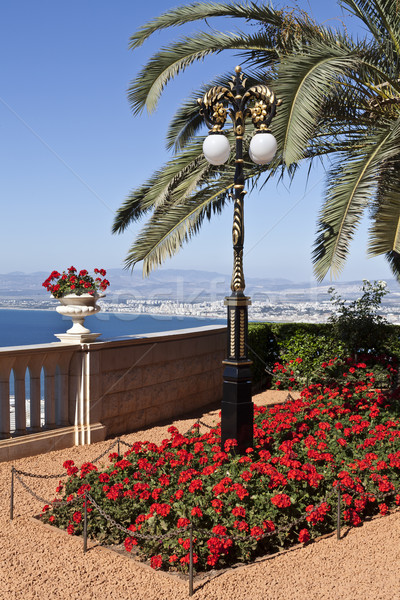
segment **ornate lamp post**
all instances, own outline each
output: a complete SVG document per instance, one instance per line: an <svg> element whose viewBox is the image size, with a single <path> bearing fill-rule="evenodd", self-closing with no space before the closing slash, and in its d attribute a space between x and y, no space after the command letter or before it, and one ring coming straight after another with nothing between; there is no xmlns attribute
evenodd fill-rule
<svg viewBox="0 0 400 600"><path fill-rule="evenodd" d="M248 319L248 307L251 303L250 298L244 295L245 285L243 270L244 216L245 179L243 165L243 141L246 117L250 117L256 130L249 147L250 159L257 164L267 164L274 158L278 144L268 128L280 102L276 100L274 93L265 84L246 88L246 79L237 65L230 89L220 86L213 87L199 100L200 112L211 131L208 137L204 140L203 151L206 159L213 165L222 165L228 160L230 153L230 145L222 130L229 112L236 140L235 171L232 197L234 201L234 213L232 234L234 258L230 297L226 297L228 331L227 358L223 362L225 366L223 376L223 396L221 408L221 448L224 449L225 440L236 439L238 443L237 452L242 453L253 444L253 407L251 385L251 362L247 355Z"/></svg>

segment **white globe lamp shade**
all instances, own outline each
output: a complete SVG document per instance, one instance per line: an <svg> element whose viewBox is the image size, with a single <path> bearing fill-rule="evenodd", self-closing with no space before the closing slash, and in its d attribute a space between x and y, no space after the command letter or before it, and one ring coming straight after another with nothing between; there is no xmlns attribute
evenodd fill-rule
<svg viewBox="0 0 400 600"><path fill-rule="evenodd" d="M225 163L228 159L230 154L230 145L228 140L225 135L221 134L211 134L204 139L203 146L203 152L206 159L210 164L215 165L221 165Z"/></svg>
<svg viewBox="0 0 400 600"><path fill-rule="evenodd" d="M269 163L274 157L276 153L277 149L277 142L274 136L270 133L264 132L266 133L256 133L253 137L250 143L249 152L250 157L253 162L260 165Z"/></svg>

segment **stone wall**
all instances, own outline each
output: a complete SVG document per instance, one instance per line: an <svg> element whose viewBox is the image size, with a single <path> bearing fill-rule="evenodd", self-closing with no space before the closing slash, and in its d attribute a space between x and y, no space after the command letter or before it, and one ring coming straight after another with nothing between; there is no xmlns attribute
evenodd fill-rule
<svg viewBox="0 0 400 600"><path fill-rule="evenodd" d="M101 422L106 428L107 436L121 434L146 427L155 423L181 415L220 400L222 395L222 364L226 351L226 329L204 327L185 333L181 331L162 335L158 334L134 340L123 340L100 344L92 344L90 348L90 406L92 422Z"/></svg>

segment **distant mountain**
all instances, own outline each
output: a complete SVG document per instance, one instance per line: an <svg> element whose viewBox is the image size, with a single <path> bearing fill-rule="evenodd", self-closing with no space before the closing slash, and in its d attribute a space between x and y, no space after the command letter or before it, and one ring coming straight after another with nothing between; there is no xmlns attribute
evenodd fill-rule
<svg viewBox="0 0 400 600"><path fill-rule="evenodd" d="M164 300L168 299L179 302L208 302L222 298L230 293L230 275L211 271L161 269L152 273L150 277L143 279L141 271L127 271L120 269L109 269L106 274L112 285L107 292L107 299L115 301L123 301L129 298L142 299ZM295 282L282 278L272 278L246 277L246 293L254 299L265 300L269 298L280 301L303 301L307 300L318 301L328 299L327 290L332 286L345 298L351 299L358 297L362 281L339 282L318 284L314 282ZM47 278L48 272L25 273L17 271L0 275L0 298L21 298L44 299L48 298L48 293L42 286L42 282ZM390 302L399 301L400 287L395 279L387 281L391 293L386 297Z"/></svg>
<svg viewBox="0 0 400 600"><path fill-rule="evenodd" d="M0 297L22 297L22 296L30 298L42 296L44 297L47 293L45 289L42 287L42 283L48 276L47 272L26 273L18 271L5 274L0 274Z"/></svg>

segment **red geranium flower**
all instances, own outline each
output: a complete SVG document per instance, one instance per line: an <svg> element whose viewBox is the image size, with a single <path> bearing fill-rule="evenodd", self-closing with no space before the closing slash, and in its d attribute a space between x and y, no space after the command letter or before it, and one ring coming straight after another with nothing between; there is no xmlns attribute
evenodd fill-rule
<svg viewBox="0 0 400 600"><path fill-rule="evenodd" d="M239 516L244 518L246 515L246 510L241 506L236 506L231 511L234 516Z"/></svg>
<svg viewBox="0 0 400 600"><path fill-rule="evenodd" d="M262 525L263 529L267 531L268 532L273 531L275 530L275 526L273 522L269 520L265 520Z"/></svg>
<svg viewBox="0 0 400 600"><path fill-rule="evenodd" d="M124 545L127 552L131 552L133 547L134 546L138 545L138 543L136 539L132 537L127 537L124 541Z"/></svg>
<svg viewBox="0 0 400 600"><path fill-rule="evenodd" d="M225 536L227 534L227 530L225 526L219 525L217 525L212 528L212 532L217 535L221 535Z"/></svg>
<svg viewBox="0 0 400 600"><path fill-rule="evenodd" d="M67 527L67 532L69 535L73 535L75 530L74 527L73 523L70 522Z"/></svg>
<svg viewBox="0 0 400 600"><path fill-rule="evenodd" d="M387 514L389 510L387 505L385 503L381 503L379 506L380 513L383 515L385 515Z"/></svg>
<svg viewBox="0 0 400 600"><path fill-rule="evenodd" d="M198 490L202 490L203 484L201 480L200 479L196 479L191 482L188 489L189 492L192 493L196 492Z"/></svg>
<svg viewBox="0 0 400 600"><path fill-rule="evenodd" d="M276 506L279 508L286 508L290 506L291 506L291 502L290 498L287 494L281 493L283 494L278 494L271 498L271 502Z"/></svg>
<svg viewBox="0 0 400 600"><path fill-rule="evenodd" d="M212 553L214 554L210 554L207 558L207 564L211 566L215 566L217 563L220 557L221 556L217 553Z"/></svg>
<svg viewBox="0 0 400 600"><path fill-rule="evenodd" d="M60 298L72 292L73 293L79 295L83 293L87 293L94 295L98 290L105 291L110 284L108 280L98 277L94 279L86 269L81 269L76 277L77 269L72 266L65 272L64 270L61 274L57 271L53 271L47 279L41 284L56 298ZM94 273L100 273L103 278L107 272L103 269L99 270L95 268Z"/></svg>
<svg viewBox="0 0 400 600"><path fill-rule="evenodd" d="M258 540L259 540L264 533L263 529L260 527L256 526L250 529L250 535Z"/></svg>
<svg viewBox="0 0 400 600"><path fill-rule="evenodd" d="M235 520L233 526L233 527L238 529L240 531L247 531L249 530L249 526L245 520L239 521L240 520Z"/></svg>
<svg viewBox="0 0 400 600"><path fill-rule="evenodd" d="M75 523L80 523L82 519L82 515L81 512L77 511L75 512L74 513L72 518Z"/></svg>
<svg viewBox="0 0 400 600"><path fill-rule="evenodd" d="M78 472L78 468L75 466L74 465L74 461L70 460L68 460L63 463L63 466L66 470L67 468L67 475L70 476L75 474Z"/></svg>
<svg viewBox="0 0 400 600"><path fill-rule="evenodd" d="M180 528L186 528L189 524L190 526L190 520L182 517L183 518L179 518L177 522L177 527Z"/></svg>
<svg viewBox="0 0 400 600"><path fill-rule="evenodd" d="M299 534L299 542L304 544L310 541L310 535L308 530L306 529L302 529Z"/></svg>
<svg viewBox="0 0 400 600"><path fill-rule="evenodd" d="M221 513L222 511L223 504L222 501L217 498L211 501L211 505L212 505L216 513Z"/></svg>
<svg viewBox="0 0 400 600"><path fill-rule="evenodd" d="M156 555L151 557L150 562L152 568L155 569L161 568L162 564L162 556L160 555Z"/></svg>

